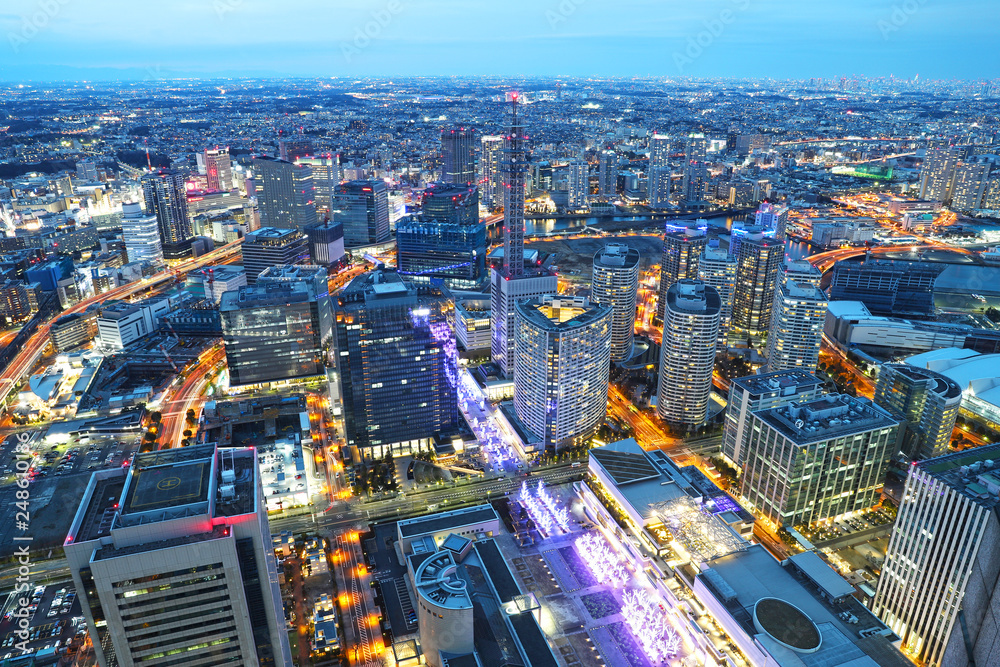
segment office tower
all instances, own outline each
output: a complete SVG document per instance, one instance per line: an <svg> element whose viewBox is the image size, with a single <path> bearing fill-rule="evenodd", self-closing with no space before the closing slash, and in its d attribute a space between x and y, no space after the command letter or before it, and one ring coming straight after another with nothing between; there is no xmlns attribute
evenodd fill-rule
<svg viewBox="0 0 1000 667"><path fill-rule="evenodd" d="M784 257L784 243L765 237L760 233L755 232L745 236L740 245L738 260L736 289L734 294L732 323L733 327L748 333L758 334L766 332L771 322L771 314L778 270Z"/></svg>
<svg viewBox="0 0 1000 667"><path fill-rule="evenodd" d="M791 280L780 281L775 290L771 322L767 344L767 371L773 372L795 369L814 371L818 362L828 303L825 294L816 286Z"/></svg>
<svg viewBox="0 0 1000 667"><path fill-rule="evenodd" d="M599 153L598 160L598 193L601 198L608 199L614 199L617 195L618 158L614 150L604 150Z"/></svg>
<svg viewBox="0 0 1000 667"><path fill-rule="evenodd" d="M442 183L433 183L426 188L421 197L421 217L425 220L431 220L459 225L476 225L479 221L479 190L476 185L469 183L456 184Z"/></svg>
<svg viewBox="0 0 1000 667"><path fill-rule="evenodd" d="M919 318L928 318L934 316L934 283L946 267L933 262L905 262L865 258L864 262L850 261L839 261L835 264L830 287L830 300L861 301L874 316L911 316Z"/></svg>
<svg viewBox="0 0 1000 667"><path fill-rule="evenodd" d="M256 281L258 275L268 267L278 265L309 264L308 238L300 230L263 227L255 232L247 235L241 247L242 258L248 284L253 285Z"/></svg>
<svg viewBox="0 0 1000 667"><path fill-rule="evenodd" d="M657 307L657 319L663 320L664 316L663 305L665 301L666 292L673 283L683 279L697 279L699 262L703 249L707 246L708 240L705 230L698 228L695 223L680 231L669 231L674 228L668 225L663 241L663 248L661 260L661 270L659 286L659 297Z"/></svg>
<svg viewBox="0 0 1000 667"><path fill-rule="evenodd" d="M295 160L296 165L305 166L311 169L317 209L327 212L331 211L334 188L341 182L340 167L337 156L326 155L321 157L300 157Z"/></svg>
<svg viewBox="0 0 1000 667"><path fill-rule="evenodd" d="M517 334L514 374L514 405L517 416L535 435L542 438L546 451L553 453L585 443L603 422L606 414L610 363L613 308L605 305L593 305L585 298L547 295L542 297L519 302L515 305Z"/></svg>
<svg viewBox="0 0 1000 667"><path fill-rule="evenodd" d="M648 174L648 195L649 205L654 208L663 208L668 206L670 202L671 176L672 174L669 161L671 144L670 136L655 134L650 141L650 152Z"/></svg>
<svg viewBox="0 0 1000 667"><path fill-rule="evenodd" d="M911 465L888 547L872 609L902 640L900 648L913 662L930 667L948 667L952 665L1000 665L1000 636L993 611L1000 602L996 573L1000 570L1000 517L998 505L1000 446L993 445L922 461Z"/></svg>
<svg viewBox="0 0 1000 667"><path fill-rule="evenodd" d="M988 182L990 167L989 163L983 162L966 162L958 163L956 170L952 195L951 208L959 211L970 212L983 208L983 200Z"/></svg>
<svg viewBox="0 0 1000 667"><path fill-rule="evenodd" d="M255 448L218 448L211 443L136 454L129 465L93 472L71 524L63 547L99 667L236 664L253 667L291 667L292 663L266 509Z"/></svg>
<svg viewBox="0 0 1000 667"><path fill-rule="evenodd" d="M348 446L357 446L365 458L380 458L388 453L399 454L431 449L435 435L453 427L457 420L455 390L448 381L446 351L432 333L429 308L418 300L417 289L394 272L375 270L354 279L340 294L336 317L336 356Z"/></svg>
<svg viewBox="0 0 1000 667"><path fill-rule="evenodd" d="M305 165L300 165L267 156L253 158L252 165L255 176L256 195L263 225L273 227L301 229L317 223L316 197L311 168Z"/></svg>
<svg viewBox="0 0 1000 667"><path fill-rule="evenodd" d="M503 136L495 135L482 136L481 143L480 174L479 182L482 194L482 202L491 212L501 209L504 205L503 170L503 152L505 140Z"/></svg>
<svg viewBox="0 0 1000 667"><path fill-rule="evenodd" d="M524 269L525 176L527 169L526 134L517 113L517 93L512 98L512 118L503 153L504 199L504 254L502 268L491 270L491 357L504 374L512 374L514 367L515 341L517 334L515 327L515 305L517 301L558 292L557 277L544 269Z"/></svg>
<svg viewBox="0 0 1000 667"><path fill-rule="evenodd" d="M962 389L954 380L934 371L906 364L881 364L874 396L875 403L887 410L903 422L900 435L900 452L910 459L925 459L946 455L962 399Z"/></svg>
<svg viewBox="0 0 1000 667"><path fill-rule="evenodd" d="M468 225L429 219L424 216L408 216L397 223L396 236L397 266L399 273L416 283L427 283L439 278L449 289L465 289L476 290L484 288L488 279L485 261L488 249L485 225L477 223Z"/></svg>
<svg viewBox="0 0 1000 667"><path fill-rule="evenodd" d="M188 211L185 184L185 177L181 172L174 170L161 170L142 176L145 211L149 214L156 214L164 257L168 259L179 259L189 255L193 236Z"/></svg>
<svg viewBox="0 0 1000 667"><path fill-rule="evenodd" d="M720 346L724 345L727 333L731 325L732 309L736 281L737 267L737 260L727 252L720 249L716 246L706 246L698 264L698 279L717 290L721 301L719 340Z"/></svg>
<svg viewBox="0 0 1000 667"><path fill-rule="evenodd" d="M640 252L623 243L609 243L594 255L592 279L592 299L595 304L612 307L611 360L615 362L624 361L630 357L633 343L636 312L636 302L639 279L639 268Z"/></svg>
<svg viewBox="0 0 1000 667"><path fill-rule="evenodd" d="M388 193L384 180L362 180L341 183L335 188L333 204L333 221L343 223L345 246L349 248L384 243L390 239L388 200Z"/></svg>
<svg viewBox="0 0 1000 667"><path fill-rule="evenodd" d="M790 281L813 286L819 288L823 274L820 270L807 260L803 259L794 259L786 258L780 265L777 277L778 284Z"/></svg>
<svg viewBox="0 0 1000 667"><path fill-rule="evenodd" d="M741 489L741 495L754 513L778 526L806 525L870 508L878 502L889 458L893 457L899 423L886 412L869 402L843 395L830 395L807 401L799 401L752 413L746 426L741 455L744 461Z"/></svg>
<svg viewBox="0 0 1000 667"><path fill-rule="evenodd" d="M568 171L567 178L567 208L572 209L577 209L586 205L589 193L589 167L587 163L583 161L576 160L569 163L567 167Z"/></svg>
<svg viewBox="0 0 1000 667"><path fill-rule="evenodd" d="M926 200L947 201L951 199L955 176L956 168L960 161L969 155L969 146L950 146L945 142L936 142L936 145L929 145L926 151L921 173L919 197Z"/></svg>
<svg viewBox="0 0 1000 667"><path fill-rule="evenodd" d="M223 148L205 149L203 155L205 165L207 190L229 191L233 189L233 176L230 156L228 147Z"/></svg>
<svg viewBox="0 0 1000 667"><path fill-rule="evenodd" d="M697 280L681 279L669 287L665 296L657 407L658 415L669 423L688 426L698 426L707 419L719 328L721 303L717 290Z"/></svg>
<svg viewBox="0 0 1000 667"><path fill-rule="evenodd" d="M159 263L163 261L163 253L158 221L156 215L151 212L144 213L139 203L125 203L122 207L122 229L123 239L129 262L144 261Z"/></svg>
<svg viewBox="0 0 1000 667"><path fill-rule="evenodd" d="M223 294L219 307L231 386L249 386L325 375L324 343L319 302L305 282L285 282L275 281L244 287Z"/></svg>
<svg viewBox="0 0 1000 667"><path fill-rule="evenodd" d="M279 159L288 162L294 162L301 158L309 157L313 155L313 150L312 141L301 135L291 139L279 139Z"/></svg>
<svg viewBox="0 0 1000 667"><path fill-rule="evenodd" d="M726 411L722 447L722 453L736 468L741 468L745 462L743 451L743 445L752 413L777 407L793 402L808 402L824 394L823 382L812 373L802 370L787 370L750 376L734 379L730 386Z"/></svg>
<svg viewBox="0 0 1000 667"><path fill-rule="evenodd" d="M311 261L315 264L326 266L340 262L345 259L343 224L336 222L328 221L310 226L305 229Z"/></svg>
<svg viewBox="0 0 1000 667"><path fill-rule="evenodd" d="M703 135L693 134L688 137L685 150L685 156L681 194L682 204L687 207L699 207L704 205L708 174L706 165L707 155L707 141Z"/></svg>
<svg viewBox="0 0 1000 667"><path fill-rule="evenodd" d="M455 184L475 184L475 145L476 137L475 130L471 128L451 128L441 130L441 145L443 166L442 171L442 182Z"/></svg>

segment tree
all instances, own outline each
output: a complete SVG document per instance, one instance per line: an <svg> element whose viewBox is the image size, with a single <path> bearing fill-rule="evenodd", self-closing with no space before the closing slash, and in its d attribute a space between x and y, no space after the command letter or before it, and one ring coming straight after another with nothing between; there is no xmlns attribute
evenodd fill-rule
<svg viewBox="0 0 1000 667"><path fill-rule="evenodd" d="M192 430L187 429L182 432L183 437L188 438L190 438L193 434Z"/></svg>
<svg viewBox="0 0 1000 667"><path fill-rule="evenodd" d="M157 433L150 431L145 434L144 438L147 442L151 442L156 441L158 437Z"/></svg>
<svg viewBox="0 0 1000 667"><path fill-rule="evenodd" d="M161 412L155 411L150 414L150 420L155 424L161 423L162 418Z"/></svg>
<svg viewBox="0 0 1000 667"><path fill-rule="evenodd" d="M186 413L186 421L192 424L196 422L196 417L194 409L188 409Z"/></svg>

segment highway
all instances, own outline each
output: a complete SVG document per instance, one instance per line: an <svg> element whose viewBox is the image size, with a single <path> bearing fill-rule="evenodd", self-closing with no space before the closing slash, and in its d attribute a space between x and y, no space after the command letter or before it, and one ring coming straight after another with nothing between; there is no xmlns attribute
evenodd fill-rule
<svg viewBox="0 0 1000 667"><path fill-rule="evenodd" d="M201 408L208 399L204 392L215 377L216 367L225 360L225 349L220 342L203 352L198 358L198 363L190 369L185 369L181 386L175 391L170 399L165 399L160 407L161 416L159 448L166 449L180 445L186 425L186 414L189 409L194 410L196 418L200 413ZM207 373L211 376L206 378Z"/></svg>
<svg viewBox="0 0 1000 667"><path fill-rule="evenodd" d="M46 322L41 324L22 349L0 374L0 405L6 406L9 396L17 385L33 368L49 343L49 332L52 324L61 317L71 314L82 312L92 305L115 299L127 299L178 280L190 272L217 263L238 253L243 239L238 239L232 243L197 258L185 260L149 278L135 281L83 300L51 318Z"/></svg>

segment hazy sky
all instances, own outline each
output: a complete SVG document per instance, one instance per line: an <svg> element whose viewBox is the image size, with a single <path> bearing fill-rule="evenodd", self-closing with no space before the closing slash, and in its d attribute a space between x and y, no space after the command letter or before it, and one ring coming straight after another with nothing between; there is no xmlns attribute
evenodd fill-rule
<svg viewBox="0 0 1000 667"><path fill-rule="evenodd" d="M935 78L991 78L1000 76L1000 59L995 48L1000 31L1000 0L503 0L492 2L473 0L4 0L0 5L0 78L7 80L67 78L153 78L185 73L197 75L225 74L318 76L519 74L586 76L657 75L793 77L860 75Z"/></svg>

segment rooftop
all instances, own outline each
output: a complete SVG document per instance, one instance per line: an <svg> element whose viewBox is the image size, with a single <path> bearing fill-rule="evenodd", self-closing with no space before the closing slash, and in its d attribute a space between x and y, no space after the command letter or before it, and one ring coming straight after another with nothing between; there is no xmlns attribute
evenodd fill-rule
<svg viewBox="0 0 1000 667"><path fill-rule="evenodd" d="M253 286L243 286L236 290L224 292L220 301L219 310L223 312L258 306L264 306L306 302L311 299L308 286L304 283L294 282L268 282Z"/></svg>
<svg viewBox="0 0 1000 667"><path fill-rule="evenodd" d="M1000 504L1000 445L990 445L954 453L918 462L915 466L980 505L992 509Z"/></svg>
<svg viewBox="0 0 1000 667"><path fill-rule="evenodd" d="M439 533L445 531L452 531L458 528L470 525L498 519L496 512L491 505L485 504L476 506L409 519L398 522L398 529L401 537L408 538L430 533Z"/></svg>
<svg viewBox="0 0 1000 667"><path fill-rule="evenodd" d="M202 445L193 447L155 451L136 455L131 467L126 497L120 512L124 515L208 502L210 484L215 454L215 445Z"/></svg>
<svg viewBox="0 0 1000 667"><path fill-rule="evenodd" d="M834 438L896 426L898 422L886 412L870 403L845 395L832 395L805 402L793 402L782 406L753 413L754 417L762 421L799 446Z"/></svg>
<svg viewBox="0 0 1000 667"><path fill-rule="evenodd" d="M794 395L799 388L806 389L822 385L824 383L812 373L804 370L786 370L756 375L752 375L734 379L731 383L740 387L749 393L759 395L774 393Z"/></svg>
<svg viewBox="0 0 1000 667"><path fill-rule="evenodd" d="M548 295L538 298L517 302L515 308L520 317L532 324L546 331L563 333L592 324L610 313L611 307L590 303L587 299L579 297L564 297Z"/></svg>

